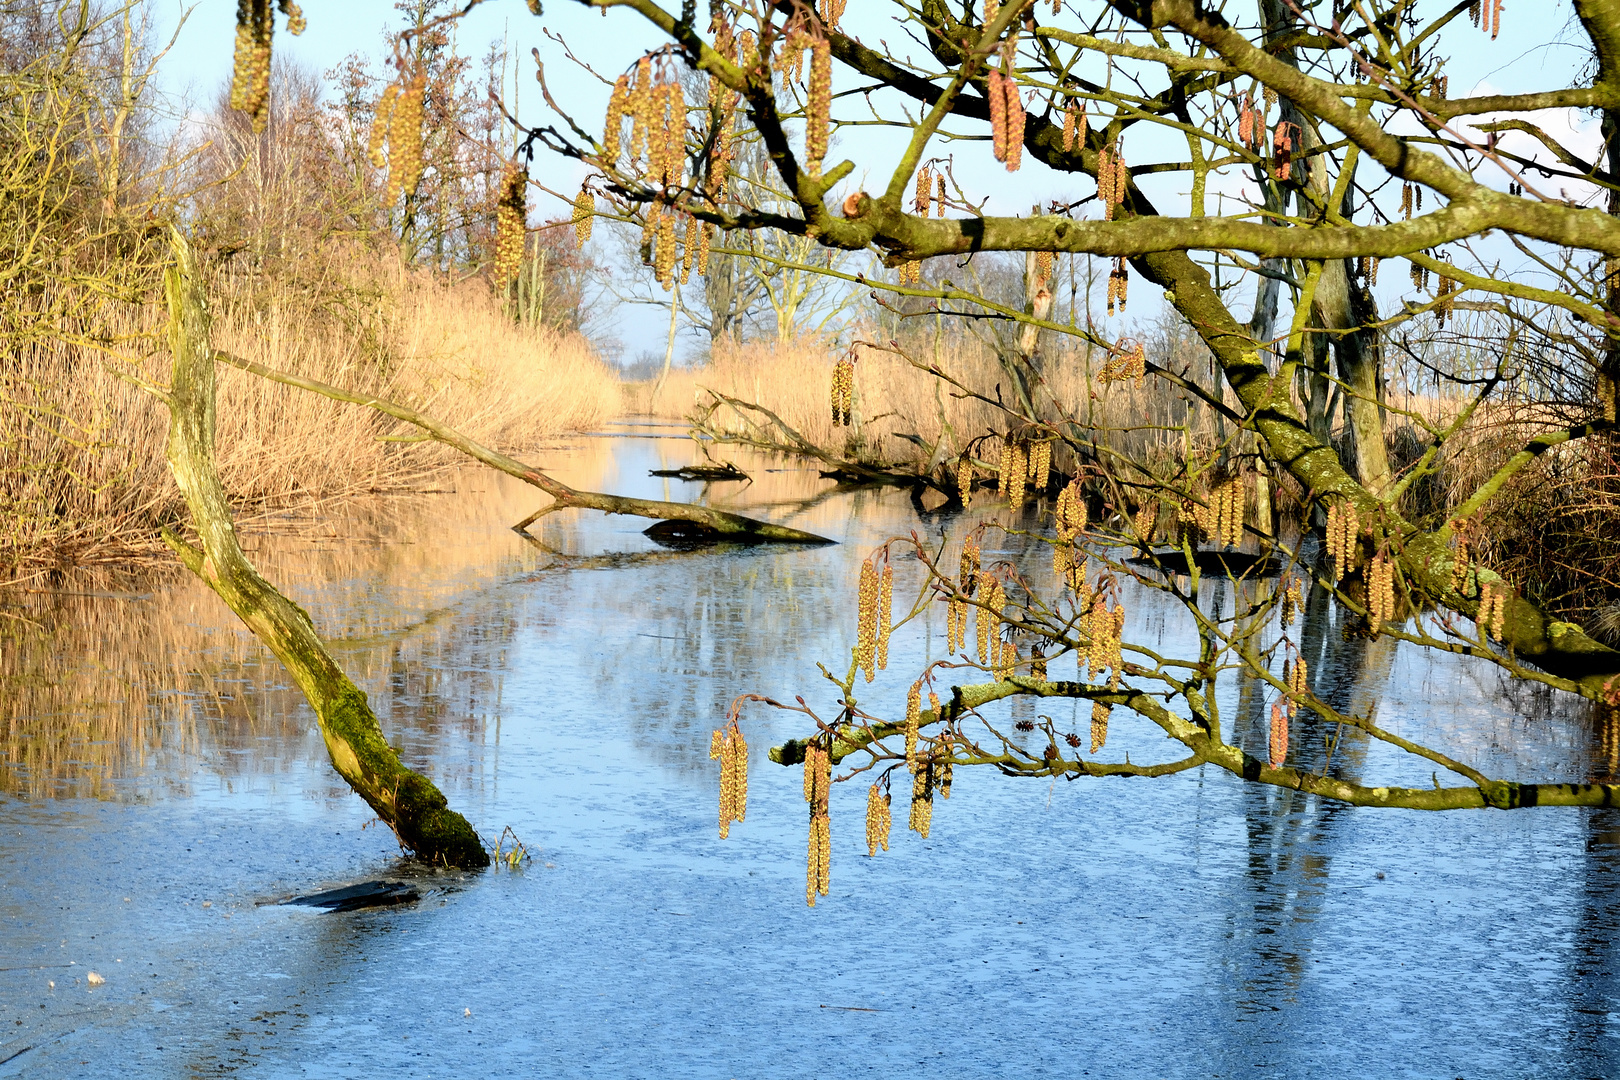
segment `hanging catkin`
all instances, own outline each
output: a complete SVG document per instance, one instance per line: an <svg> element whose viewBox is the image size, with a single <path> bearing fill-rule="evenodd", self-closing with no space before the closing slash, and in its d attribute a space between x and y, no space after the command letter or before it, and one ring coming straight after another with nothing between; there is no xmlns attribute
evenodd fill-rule
<svg viewBox="0 0 1620 1080"><path fill-rule="evenodd" d="M880 575L870 557L861 564L858 592L858 607L857 664L862 669L866 682L872 682L875 675L879 616L878 608Z"/></svg>
<svg viewBox="0 0 1620 1080"><path fill-rule="evenodd" d="M1280 702L1273 702L1271 713L1269 748L1270 765L1274 768L1282 767L1286 759L1288 747L1289 725L1288 716Z"/></svg>
<svg viewBox="0 0 1620 1080"><path fill-rule="evenodd" d="M879 620L876 647L876 668L884 671L887 666L889 640L892 623L893 567L886 563L880 577L878 607Z"/></svg>
<svg viewBox="0 0 1620 1080"><path fill-rule="evenodd" d="M747 745L734 716L725 728L714 730L711 738L710 757L721 762L719 805L719 834L722 839L729 837L730 822L745 820L747 796Z"/></svg>
<svg viewBox="0 0 1620 1080"><path fill-rule="evenodd" d="M612 169L616 167L621 147L622 121L630 99L630 83L628 74L620 74L615 82L610 98L605 119L602 143L602 161L605 167Z"/></svg>
<svg viewBox="0 0 1620 1080"><path fill-rule="evenodd" d="M495 247L493 265L493 278L497 285L505 285L517 276L523 257L526 235L527 199L527 171L516 162L506 165L501 185L501 194L497 205Z"/></svg>
<svg viewBox="0 0 1620 1080"><path fill-rule="evenodd" d="M1093 706L1091 723L1090 744L1090 753L1095 754L1104 747L1106 743L1109 717L1111 710L1109 706L1101 702L1095 702Z"/></svg>
<svg viewBox="0 0 1620 1080"><path fill-rule="evenodd" d="M576 239L576 246L582 248L588 243L591 237L595 213L595 204L594 197L588 188L582 187L574 202L572 218Z"/></svg>
<svg viewBox="0 0 1620 1080"><path fill-rule="evenodd" d="M830 44L825 35L817 34L812 46L810 85L807 92L805 145L806 169L811 175L820 175L822 160L827 152L830 117L831 73Z"/></svg>
<svg viewBox="0 0 1620 1080"><path fill-rule="evenodd" d="M892 822L890 796L887 791L880 791L880 784L872 784L868 793L866 820L866 836L869 857L874 857L880 846L885 851L889 850L889 841Z"/></svg>
<svg viewBox="0 0 1620 1080"><path fill-rule="evenodd" d="M422 128L425 76L418 75L403 86L390 115L388 143L389 173L384 203L389 207L403 194L408 196L414 193L423 170L422 147Z"/></svg>
<svg viewBox="0 0 1620 1080"><path fill-rule="evenodd" d="M231 107L249 114L254 133L262 132L267 124L270 94L271 42L273 29L268 0L238 0L235 49L230 101Z"/></svg>
<svg viewBox="0 0 1620 1080"><path fill-rule="evenodd" d="M383 149L390 126L392 111L396 103L400 88L397 83L391 83L385 89L375 110L368 143L368 157L374 167L381 168L388 162Z"/></svg>

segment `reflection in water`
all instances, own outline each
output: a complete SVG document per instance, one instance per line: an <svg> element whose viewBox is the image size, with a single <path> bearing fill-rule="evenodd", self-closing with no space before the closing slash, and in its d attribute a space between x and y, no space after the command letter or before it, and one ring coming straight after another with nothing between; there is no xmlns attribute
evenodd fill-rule
<svg viewBox="0 0 1620 1080"><path fill-rule="evenodd" d="M577 513L543 518L533 543L509 531L541 498L508 479L468 471L441 493L244 528L254 558L309 611L409 762L433 775L488 835L510 823L540 855L523 873L443 874L399 862L331 771L304 705L281 671L194 580L86 578L0 602L0 1060L21 1045L27 1075L647 1075L821 1075L846 1062L892 1075L1370 1075L1613 1074L1619 818L1580 810L1435 814L1356 810L1203 770L1161 780L1033 784L960 774L928 841L896 831L892 852L864 858L861 779L834 791L832 895L810 912L803 906L804 810L799 773L766 762L764 746L801 730L793 717L746 712L753 767L748 821L717 841L708 732L738 692L831 699L814 662L843 668L854 640L854 570L876 542L914 527L935 538L953 519L920 519L901 491L836 492L810 470L766 458L743 459L751 484L679 484L645 474L692 460L689 441L601 439L535 456L568 483L650 497L694 497L845 540L837 548L662 550L642 536L643 521ZM1319 696L1515 779L1614 772L1616 723L1555 697L1506 686L1481 666L1355 637L1319 592L1292 633ZM1425 784L1429 768L1303 713L1291 740L1297 762L1356 779ZM260 902L370 877L410 878L425 899L402 909L327 916ZM889 670L859 693L874 711L898 711L913 673L940 651L944 620L932 617L897 634ZM1184 614L1163 594L1131 590L1127 635L1172 656L1195 653ZM1265 754L1270 689L1228 673L1217 695L1225 730L1251 753ZM1155 727L1116 713L1104 758L1159 761L1173 751ZM1049 583L1049 551L993 531L984 554ZM1227 611L1256 587L1205 578L1205 605ZM997 725L1066 703L1019 701L985 710ZM93 992L73 979L89 966L112 976ZM897 601L918 575L898 562Z"/></svg>

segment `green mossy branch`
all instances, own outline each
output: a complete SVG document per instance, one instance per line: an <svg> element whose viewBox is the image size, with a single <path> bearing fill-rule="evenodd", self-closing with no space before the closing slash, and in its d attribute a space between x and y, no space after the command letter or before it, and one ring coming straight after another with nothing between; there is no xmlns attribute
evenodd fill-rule
<svg viewBox="0 0 1620 1080"><path fill-rule="evenodd" d="M214 464L215 406L214 354L209 341L209 319L193 253L177 228L171 237L175 263L166 276L174 382L164 398L171 412L167 453L172 472L190 510L201 544L193 545L171 530L163 530L163 538L189 570L203 580L277 657L293 677L314 710L334 768L396 834L401 844L428 862L468 868L486 867L490 859L475 831L431 781L404 766L385 739L363 692L342 672L321 641L307 613L273 587L249 562L237 541L230 508Z"/></svg>

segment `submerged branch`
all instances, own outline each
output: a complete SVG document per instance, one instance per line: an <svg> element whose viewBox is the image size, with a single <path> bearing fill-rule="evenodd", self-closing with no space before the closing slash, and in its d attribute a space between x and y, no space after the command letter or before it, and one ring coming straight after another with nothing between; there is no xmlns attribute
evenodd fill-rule
<svg viewBox="0 0 1620 1080"><path fill-rule="evenodd" d="M541 516L565 508L592 509L610 513L689 522L700 526L722 538L747 542L826 544L835 542L818 535L698 505L636 498L576 490L528 465L488 447L434 419L402 405L370 395L354 393L313 380L275 370L246 359L219 352L215 357L252 374L338 400L368 407L420 428L431 437L490 467L521 480L550 494L554 501L515 527L521 532Z"/></svg>

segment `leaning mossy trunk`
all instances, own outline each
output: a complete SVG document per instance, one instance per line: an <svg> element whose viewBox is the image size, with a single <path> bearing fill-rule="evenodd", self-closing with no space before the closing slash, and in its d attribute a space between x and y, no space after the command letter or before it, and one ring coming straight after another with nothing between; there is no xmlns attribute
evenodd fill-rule
<svg viewBox="0 0 1620 1080"><path fill-rule="evenodd" d="M461 815L449 809L445 797L430 780L405 767L385 740L364 693L341 671L323 645L308 615L265 580L246 558L237 541L229 506L212 457L215 428L215 364L205 300L191 249L176 230L174 237L175 264L166 275L174 381L165 398L171 417L166 457L189 508L201 545L193 545L166 528L162 535L186 566L212 588L289 670L314 710L334 768L394 831L402 845L429 862L462 867L485 867L490 859L475 831Z"/></svg>

